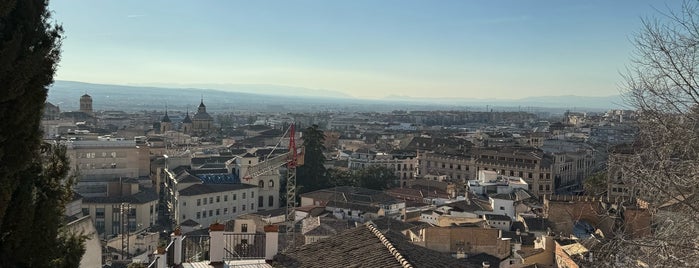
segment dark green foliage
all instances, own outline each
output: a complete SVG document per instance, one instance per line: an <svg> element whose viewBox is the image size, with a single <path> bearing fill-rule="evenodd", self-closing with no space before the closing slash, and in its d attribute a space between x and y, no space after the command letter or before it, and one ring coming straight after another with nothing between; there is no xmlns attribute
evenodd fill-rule
<svg viewBox="0 0 699 268"><path fill-rule="evenodd" d="M331 187L338 186L359 186L359 182L358 182L356 177L350 171L346 170L330 169L328 172L329 182Z"/></svg>
<svg viewBox="0 0 699 268"><path fill-rule="evenodd" d="M384 190L396 186L399 179L393 170L379 165L373 165L366 168L354 172L343 170L332 169L328 170L329 183L331 187L338 186L349 186L362 187L377 190Z"/></svg>
<svg viewBox="0 0 699 268"><path fill-rule="evenodd" d="M383 166L377 165L372 165L356 173L358 181L360 187L377 190L384 190L395 184L398 179L393 170Z"/></svg>
<svg viewBox="0 0 699 268"><path fill-rule="evenodd" d="M316 125L306 128L303 134L303 146L305 150L304 161L304 165L297 168L297 183L299 187L299 193L309 192L325 188L329 186L327 171L324 165L325 163L325 158L323 154L325 148L323 144L324 140L324 132Z"/></svg>
<svg viewBox="0 0 699 268"><path fill-rule="evenodd" d="M84 250L82 243L85 238L68 233L64 228L63 215L66 202L70 200L72 180L68 175L69 171L65 148L46 145L41 147L40 121L47 94L47 88L52 82L59 57L62 28L49 22L48 1L36 0L0 1L0 111L0 267L77 267Z"/></svg>

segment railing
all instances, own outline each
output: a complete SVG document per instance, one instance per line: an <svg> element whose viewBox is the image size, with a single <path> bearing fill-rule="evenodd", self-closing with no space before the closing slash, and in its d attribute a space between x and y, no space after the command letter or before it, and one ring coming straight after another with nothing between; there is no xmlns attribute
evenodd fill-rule
<svg viewBox="0 0 699 268"><path fill-rule="evenodd" d="M224 260L258 259L265 259L265 234L240 234L242 233L228 234L224 234Z"/></svg>
<svg viewBox="0 0 699 268"><path fill-rule="evenodd" d="M146 267L149 268L160 268L158 267L157 266L158 257L157 257Z"/></svg>
<svg viewBox="0 0 699 268"><path fill-rule="evenodd" d="M183 236L182 250L182 254L183 262L192 262L209 260L210 240L210 235L188 236Z"/></svg>
<svg viewBox="0 0 699 268"><path fill-rule="evenodd" d="M166 262L168 266L173 266L175 263L174 264L175 245L175 241L171 241L166 248Z"/></svg>

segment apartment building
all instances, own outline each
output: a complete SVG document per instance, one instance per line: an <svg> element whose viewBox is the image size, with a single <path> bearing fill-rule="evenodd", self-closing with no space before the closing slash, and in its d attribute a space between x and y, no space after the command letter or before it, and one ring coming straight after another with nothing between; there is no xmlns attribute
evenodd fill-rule
<svg viewBox="0 0 699 268"><path fill-rule="evenodd" d="M423 177L430 175L445 175L450 180L464 183L477 178L477 172L481 170L494 171L502 175L521 177L528 185L528 189L537 195L551 194L555 191L553 168L554 159L539 149L528 147L496 147L492 148L473 148L466 153L454 154L437 153L430 151L418 151L418 157L419 169L418 176Z"/></svg>
<svg viewBox="0 0 699 268"><path fill-rule="evenodd" d="M154 190L150 189L145 189L132 194L128 194L120 196L106 197L84 197L82 203L82 209L83 215L90 215L98 232L102 238L107 238L122 233L122 230L126 232L133 232L147 228L155 224L157 219L158 211L158 197ZM122 229L126 226L127 230Z"/></svg>
<svg viewBox="0 0 699 268"><path fill-rule="evenodd" d="M121 178L130 178L147 177L149 174L149 150L147 146L138 146L134 140L126 140L122 138L115 138L108 136L100 136L95 140L74 140L66 142L67 152L71 165L77 170L79 177L78 183L75 188L77 192L86 197L107 197L109 190L109 182L117 181Z"/></svg>
<svg viewBox="0 0 699 268"><path fill-rule="evenodd" d="M234 218L239 215L245 214L257 211L256 205L258 192L255 186L243 184L222 184L218 185L210 184L195 184L178 192L174 212L175 224L179 224L190 219L195 221L202 226L208 226L213 223L218 222L223 222Z"/></svg>
<svg viewBox="0 0 699 268"><path fill-rule="evenodd" d="M399 185L406 186L408 180L414 179L417 174L418 163L416 155L402 154L394 154L369 151L365 152L353 152L348 159L348 168L351 170L359 170L374 165L379 165L395 171L396 176L399 178Z"/></svg>

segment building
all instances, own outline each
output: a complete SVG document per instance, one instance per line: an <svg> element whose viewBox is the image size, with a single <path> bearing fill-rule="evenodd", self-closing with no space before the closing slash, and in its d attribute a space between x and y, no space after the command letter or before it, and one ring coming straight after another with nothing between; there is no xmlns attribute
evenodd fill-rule
<svg viewBox="0 0 699 268"><path fill-rule="evenodd" d="M189 115L189 111L187 109L186 115L182 122L182 127L181 131L186 134L192 134L193 122Z"/></svg>
<svg viewBox="0 0 699 268"><path fill-rule="evenodd" d="M202 136L209 134L213 129L213 117L207 113L206 108L203 102L203 97L197 111L194 115L192 119L192 133Z"/></svg>
<svg viewBox="0 0 699 268"><path fill-rule="evenodd" d="M401 234L394 231L388 231L383 233L372 224L368 224L347 230L336 235L305 246L296 248L279 254L274 258L276 266L285 267L354 267L359 264L363 267L393 267L397 268L410 267L477 267L469 263L460 261L444 253L432 250L413 244Z"/></svg>
<svg viewBox="0 0 699 268"><path fill-rule="evenodd" d="M478 178L475 180L469 180L467 185L469 192L470 192L476 195L487 196L491 194L495 194L508 193L512 192L515 188L528 189L528 185L522 178L518 177L501 175L494 171L482 170L478 172Z"/></svg>
<svg viewBox="0 0 699 268"><path fill-rule="evenodd" d="M158 196L153 189L145 189L132 194L128 193L120 196L102 197L84 197L82 205L83 214L90 215L93 220L96 229L102 238L107 238L125 232L135 232L150 227L156 223L158 212Z"/></svg>
<svg viewBox="0 0 699 268"><path fill-rule="evenodd" d="M49 102L45 102L44 110L43 113L42 120L58 120L60 117L60 107Z"/></svg>
<svg viewBox="0 0 699 268"><path fill-rule="evenodd" d="M226 220L234 219L238 215L250 213L256 211L256 200L257 190L255 186L243 184L195 184L177 192L174 214L175 222L179 225L180 223L190 219L195 221L202 226L208 226L215 222L222 222Z"/></svg>
<svg viewBox="0 0 699 268"><path fill-rule="evenodd" d="M171 120L168 115L167 111L166 109L165 114L161 120L160 125L160 133L165 133L165 132L173 130Z"/></svg>
<svg viewBox="0 0 699 268"><path fill-rule="evenodd" d="M510 241L501 237L501 230L494 228L466 227L422 227L424 228L410 230L409 237L415 244L440 252L454 254L460 251L470 255L485 253L502 259L510 255L511 252Z"/></svg>
<svg viewBox="0 0 699 268"><path fill-rule="evenodd" d="M188 156L166 156L165 167L162 174L165 187L165 198L172 222L177 225L192 220L199 226L207 226L213 222L233 219L238 215L279 208L279 182L280 176L279 167L273 167L271 171L255 177L247 177L246 173L250 167L260 164L258 157L250 153L240 156L219 156L192 158Z"/></svg>
<svg viewBox="0 0 699 268"><path fill-rule="evenodd" d="M94 140L72 140L66 142L67 148L67 156L69 157L71 165L78 171L79 179L75 188L77 192L86 197L106 196L113 190L109 188L109 183L118 183L127 178L134 178L147 177L150 171L149 166L150 162L149 149L147 146L138 146L134 140L126 140L122 138L115 138L108 136L101 136ZM115 191L120 191L122 190L112 189Z"/></svg>
<svg viewBox="0 0 699 268"><path fill-rule="evenodd" d="M89 115L93 115L93 101L90 95L86 94L85 94L80 97L80 107L79 111Z"/></svg>
<svg viewBox="0 0 699 268"><path fill-rule="evenodd" d="M358 170L366 168L373 165L379 165L391 170L394 170L396 175L399 179L398 185L405 186L407 185L407 181L416 178L418 165L417 157L415 155L395 154L384 153L369 151L365 152L353 152L348 159L348 168L351 170Z"/></svg>
<svg viewBox="0 0 699 268"><path fill-rule="evenodd" d="M402 209L405 209L405 202L397 199L383 192L364 188L348 186L340 186L301 194L301 206L309 206L313 205L320 206L326 206L326 210L330 210L342 218L349 218L363 222L363 221L382 216L400 217Z"/></svg>

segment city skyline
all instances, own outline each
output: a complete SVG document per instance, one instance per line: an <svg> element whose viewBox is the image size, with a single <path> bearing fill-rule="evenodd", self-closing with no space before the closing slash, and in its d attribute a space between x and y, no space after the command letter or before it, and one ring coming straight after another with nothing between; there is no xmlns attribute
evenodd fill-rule
<svg viewBox="0 0 699 268"><path fill-rule="evenodd" d="M532 2L505 1L496 3L447 1L437 3L416 1L288 2L218 2L214 3L113 1L83 2L53 1L54 19L64 26L63 56L55 79L110 84L224 89L243 84L264 84L327 90L358 98L384 98L388 96L484 98L514 98L563 95L606 96L618 94L622 71L629 64L633 49L630 40L640 27L642 18L681 4L673 2L640 1L564 3L550 1Z"/></svg>

